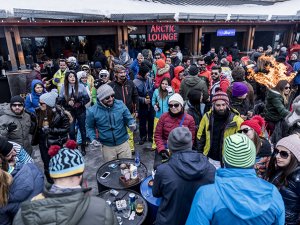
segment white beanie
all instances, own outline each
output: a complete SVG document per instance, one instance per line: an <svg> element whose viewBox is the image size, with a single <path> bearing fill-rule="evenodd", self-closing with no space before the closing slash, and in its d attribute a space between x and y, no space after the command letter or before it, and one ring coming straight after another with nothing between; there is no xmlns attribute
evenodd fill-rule
<svg viewBox="0 0 300 225"><path fill-rule="evenodd" d="M88 74L84 71L80 71L78 72L77 73L77 78L79 81L82 77L86 77L87 75Z"/></svg>
<svg viewBox="0 0 300 225"><path fill-rule="evenodd" d="M56 100L58 96L57 91L57 89L52 89L51 92L45 93L41 95L39 99L45 103L47 105L52 108L56 105Z"/></svg>
<svg viewBox="0 0 300 225"><path fill-rule="evenodd" d="M172 102L170 101L175 101L179 103L179 105L180 103L182 107L184 105L184 101L181 95L177 93L174 94L169 98L168 103Z"/></svg>

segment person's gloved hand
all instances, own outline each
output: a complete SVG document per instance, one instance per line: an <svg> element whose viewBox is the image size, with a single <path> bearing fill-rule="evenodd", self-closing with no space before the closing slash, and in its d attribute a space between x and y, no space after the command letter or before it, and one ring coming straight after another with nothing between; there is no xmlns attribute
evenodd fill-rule
<svg viewBox="0 0 300 225"><path fill-rule="evenodd" d="M170 156L169 155L168 151L166 150L162 150L158 153L161 155L163 161L164 160L168 160Z"/></svg>
<svg viewBox="0 0 300 225"><path fill-rule="evenodd" d="M137 127L136 128L136 124L133 124L129 125L129 129L132 131L130 132L134 132L135 131Z"/></svg>
<svg viewBox="0 0 300 225"><path fill-rule="evenodd" d="M171 86L168 86L166 89L168 93L168 95L172 95L173 94L173 90Z"/></svg>
<svg viewBox="0 0 300 225"><path fill-rule="evenodd" d="M13 122L12 122L8 124L7 127L7 131L10 132L11 132L17 129L17 124Z"/></svg>
<svg viewBox="0 0 300 225"><path fill-rule="evenodd" d="M159 111L159 107L156 105L154 105L154 111L157 111L155 112Z"/></svg>
<svg viewBox="0 0 300 225"><path fill-rule="evenodd" d="M42 129L43 133L47 135L48 134L50 133L50 128L48 127L43 127Z"/></svg>
<svg viewBox="0 0 300 225"><path fill-rule="evenodd" d="M58 78L54 78L54 82L57 83L59 83L60 79Z"/></svg>

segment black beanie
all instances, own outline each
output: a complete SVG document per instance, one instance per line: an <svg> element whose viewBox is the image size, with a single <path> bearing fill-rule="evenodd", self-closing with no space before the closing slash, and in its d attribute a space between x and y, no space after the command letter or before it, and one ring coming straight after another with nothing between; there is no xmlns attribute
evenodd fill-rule
<svg viewBox="0 0 300 225"><path fill-rule="evenodd" d="M189 101L193 106L198 105L200 104L200 100L202 93L202 91L197 89L191 89L188 94L188 96L187 96Z"/></svg>
<svg viewBox="0 0 300 225"><path fill-rule="evenodd" d="M196 64L192 64L191 66L190 64L189 73L191 76L195 76L198 75L199 71L199 70Z"/></svg>
<svg viewBox="0 0 300 225"><path fill-rule="evenodd" d="M141 65L139 67L139 75L141 75L143 77L147 76L146 75L150 70L150 69L145 63L141 63Z"/></svg>
<svg viewBox="0 0 300 225"><path fill-rule="evenodd" d="M19 102L24 105L24 99L19 95L15 95L17 96L13 96L10 101L10 104L15 104L13 103Z"/></svg>
<svg viewBox="0 0 300 225"><path fill-rule="evenodd" d="M0 138L0 154L4 156L5 157L10 153L13 147L13 144L12 144L3 138Z"/></svg>

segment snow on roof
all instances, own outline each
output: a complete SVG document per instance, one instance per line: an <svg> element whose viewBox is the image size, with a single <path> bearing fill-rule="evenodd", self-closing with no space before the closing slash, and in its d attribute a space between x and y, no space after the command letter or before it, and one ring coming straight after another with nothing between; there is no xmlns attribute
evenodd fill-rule
<svg viewBox="0 0 300 225"><path fill-rule="evenodd" d="M291 0L283 2L278 2L273 5L265 6L252 4L248 4L228 6L197 6L185 5L187 6L179 5L163 4L155 2L147 2L139 0L75 0L69 1L53 0L49 1L41 0L32 0L26 1L14 0L10 0L5 2L0 8L13 13L13 8L55 11L69 12L86 13L110 16L110 14L143 13L174 13L176 14L175 18L178 18L179 12L190 13L231 14L252 14L259 15L257 14L269 15L269 20L272 15L296 15L298 10L300 10L299 0Z"/></svg>

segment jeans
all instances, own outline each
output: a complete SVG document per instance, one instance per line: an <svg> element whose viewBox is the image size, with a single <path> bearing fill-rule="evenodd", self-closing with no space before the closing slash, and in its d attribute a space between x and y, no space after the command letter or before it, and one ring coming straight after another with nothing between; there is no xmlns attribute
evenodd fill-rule
<svg viewBox="0 0 300 225"><path fill-rule="evenodd" d="M77 121L79 128L82 140L82 143L86 143L86 129L85 125L86 113L85 111L83 112L78 113L76 112L71 112L73 119L73 121L70 126L70 131L69 136L70 134L70 139L77 141L76 140L76 134L75 129L76 121Z"/></svg>
<svg viewBox="0 0 300 225"><path fill-rule="evenodd" d="M148 136L148 139L153 137L153 129L154 119L154 115L152 111L153 110L148 111L144 110L139 112L139 127L140 139L146 139Z"/></svg>

